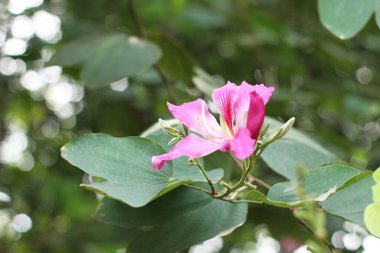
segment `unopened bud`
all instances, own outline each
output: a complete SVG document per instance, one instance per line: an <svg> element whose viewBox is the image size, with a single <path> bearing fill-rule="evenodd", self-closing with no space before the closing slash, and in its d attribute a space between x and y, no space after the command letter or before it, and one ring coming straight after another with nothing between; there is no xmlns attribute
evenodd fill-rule
<svg viewBox="0 0 380 253"><path fill-rule="evenodd" d="M159 119L159 124L160 124L162 129L163 129L165 133L173 137L175 137L175 138L180 136L181 134L179 130L171 126L165 121L161 119Z"/></svg>
<svg viewBox="0 0 380 253"><path fill-rule="evenodd" d="M189 165L193 165L197 164L197 163L196 159L192 158L190 158L189 157L188 162Z"/></svg>
<svg viewBox="0 0 380 253"><path fill-rule="evenodd" d="M260 138L258 139L261 139L264 135L265 137L265 135L268 131L270 125L269 124L265 124L262 128L260 134Z"/></svg>
<svg viewBox="0 0 380 253"><path fill-rule="evenodd" d="M171 139L168 143L168 145L173 145L178 143L181 139L180 137L175 137Z"/></svg>
<svg viewBox="0 0 380 253"><path fill-rule="evenodd" d="M295 118L293 117L287 121L284 125L275 132L270 135L266 141L267 144L272 143L280 139L286 135L293 125L295 121Z"/></svg>

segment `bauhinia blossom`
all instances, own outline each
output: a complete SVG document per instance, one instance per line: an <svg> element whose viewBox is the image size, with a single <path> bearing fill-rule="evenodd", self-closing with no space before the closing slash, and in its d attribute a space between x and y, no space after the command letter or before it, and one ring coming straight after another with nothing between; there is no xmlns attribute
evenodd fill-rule
<svg viewBox="0 0 380 253"><path fill-rule="evenodd" d="M265 104L268 102L274 91L274 87L267 87L262 84L253 86L243 81L239 87L233 83L229 82L226 85L213 91L212 96L213 102L220 115L220 124L209 111L206 102L200 99L177 106L168 102L167 105L171 114L185 125L190 130L198 134L191 133L175 145L168 153L152 157L152 164L155 169L159 170L164 167L166 161L175 159L183 156L187 156L191 158L197 158L205 156L219 150L225 152L231 152L237 158L242 160L252 155L263 124L265 113Z"/></svg>

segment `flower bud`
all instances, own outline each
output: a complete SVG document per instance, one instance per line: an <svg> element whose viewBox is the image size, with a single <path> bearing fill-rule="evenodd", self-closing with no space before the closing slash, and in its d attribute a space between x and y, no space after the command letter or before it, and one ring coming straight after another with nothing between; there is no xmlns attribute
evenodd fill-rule
<svg viewBox="0 0 380 253"><path fill-rule="evenodd" d="M180 137L175 137L171 139L168 143L168 145L173 145L178 143L181 139Z"/></svg>
<svg viewBox="0 0 380 253"><path fill-rule="evenodd" d="M275 132L270 135L266 141L267 144L272 143L280 139L286 135L293 125L295 121L295 118L293 117L287 121L284 125Z"/></svg>
<svg viewBox="0 0 380 253"><path fill-rule="evenodd" d="M159 124L160 124L162 129L163 129L165 133L175 138L177 138L177 137L181 136L181 134L179 130L171 126L165 121L161 119L159 119Z"/></svg>
<svg viewBox="0 0 380 253"><path fill-rule="evenodd" d="M269 124L265 124L262 128L260 132L260 135L259 139L262 139L263 135L264 137L265 135L268 131L270 125Z"/></svg>

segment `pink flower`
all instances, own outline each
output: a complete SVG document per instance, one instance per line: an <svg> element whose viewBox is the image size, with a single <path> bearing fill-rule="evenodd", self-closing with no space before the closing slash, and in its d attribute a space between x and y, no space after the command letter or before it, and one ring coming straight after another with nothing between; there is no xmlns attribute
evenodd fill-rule
<svg viewBox="0 0 380 253"><path fill-rule="evenodd" d="M239 87L229 81L225 86L214 90L212 94L212 98L215 106L220 114L220 125L209 111L207 105L204 100L200 99L178 106L167 103L169 109L173 116L183 123L187 127L194 132L198 133L201 137L195 134L190 134L174 146L168 153L161 155L152 157L152 165L157 170L163 168L167 160L172 160L183 156L187 156L191 158L197 158L205 156L218 150L225 152L231 151L238 159L242 160L249 157L253 154L255 145L263 123L265 114L265 104L268 102L274 91L274 87L267 87L263 84L257 85L251 85L243 81Z"/></svg>

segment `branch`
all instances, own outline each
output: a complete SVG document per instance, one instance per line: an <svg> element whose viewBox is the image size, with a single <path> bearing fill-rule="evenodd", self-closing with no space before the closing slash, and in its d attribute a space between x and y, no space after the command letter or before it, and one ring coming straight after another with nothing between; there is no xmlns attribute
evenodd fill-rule
<svg viewBox="0 0 380 253"><path fill-rule="evenodd" d="M154 68L160 77L160 78L165 85L171 98L172 98L175 103L179 104L180 102L179 98L172 83L172 82L167 76L162 69L158 64L154 64ZM134 1L132 0L128 0L128 8L132 18L134 24L137 30L137 33L143 38L147 38L147 35L142 24L135 8Z"/></svg>

